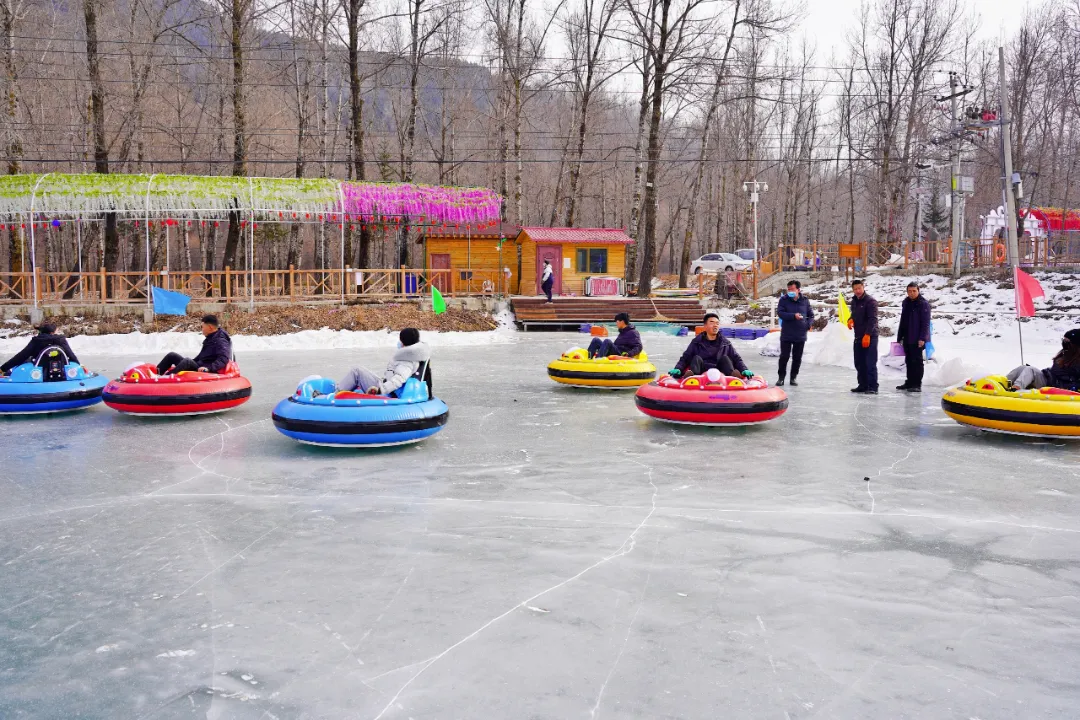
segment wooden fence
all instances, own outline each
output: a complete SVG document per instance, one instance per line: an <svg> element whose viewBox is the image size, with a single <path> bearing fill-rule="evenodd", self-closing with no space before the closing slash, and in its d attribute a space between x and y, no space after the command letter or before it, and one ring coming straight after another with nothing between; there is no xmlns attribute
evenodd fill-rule
<svg viewBox="0 0 1080 720"><path fill-rule="evenodd" d="M440 269L403 267L399 269L335 269L241 270L170 272L155 271L149 277L152 284L163 289L180 292L199 302L220 303L240 303L248 301L301 301L413 299L430 295L433 284L445 297L507 294L509 289L504 274L497 269ZM0 304L15 305L42 304L130 304L148 303L146 272L39 272L0 273Z"/></svg>

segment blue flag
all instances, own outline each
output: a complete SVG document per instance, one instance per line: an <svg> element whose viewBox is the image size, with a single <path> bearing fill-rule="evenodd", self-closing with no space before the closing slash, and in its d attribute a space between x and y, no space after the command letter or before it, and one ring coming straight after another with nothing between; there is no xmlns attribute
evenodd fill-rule
<svg viewBox="0 0 1080 720"><path fill-rule="evenodd" d="M156 286L152 286L153 309L155 314L170 315L186 315L186 310L191 298L181 293L164 290Z"/></svg>

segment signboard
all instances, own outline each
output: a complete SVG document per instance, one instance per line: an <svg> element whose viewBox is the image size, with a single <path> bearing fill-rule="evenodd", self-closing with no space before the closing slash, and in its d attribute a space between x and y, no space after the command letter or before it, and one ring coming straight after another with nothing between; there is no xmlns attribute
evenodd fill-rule
<svg viewBox="0 0 1080 720"><path fill-rule="evenodd" d="M859 244L839 244L839 258L862 258L862 246Z"/></svg>
<svg viewBox="0 0 1080 720"><path fill-rule="evenodd" d="M974 193L974 179L970 176L953 176L952 181L952 190L967 193Z"/></svg>

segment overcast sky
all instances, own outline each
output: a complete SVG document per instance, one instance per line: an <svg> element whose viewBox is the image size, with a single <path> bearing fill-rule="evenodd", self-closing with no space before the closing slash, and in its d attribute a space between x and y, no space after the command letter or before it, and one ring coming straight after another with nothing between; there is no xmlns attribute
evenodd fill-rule
<svg viewBox="0 0 1080 720"><path fill-rule="evenodd" d="M807 37L813 39L817 47L819 60L827 60L834 47L841 47L845 31L854 26L861 0L805 0L806 17L803 27ZM1010 27L1022 17L1025 9L1034 5L1033 0L962 0L963 4L980 17L979 35L981 39L997 41L1003 32L1006 36L1011 35Z"/></svg>

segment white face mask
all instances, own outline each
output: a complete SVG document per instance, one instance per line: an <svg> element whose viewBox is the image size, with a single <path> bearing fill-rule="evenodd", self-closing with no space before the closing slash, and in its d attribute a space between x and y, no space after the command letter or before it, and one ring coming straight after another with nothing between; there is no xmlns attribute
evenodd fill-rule
<svg viewBox="0 0 1080 720"><path fill-rule="evenodd" d="M403 347L403 343L399 340L397 343L397 348L399 349Z"/></svg>

